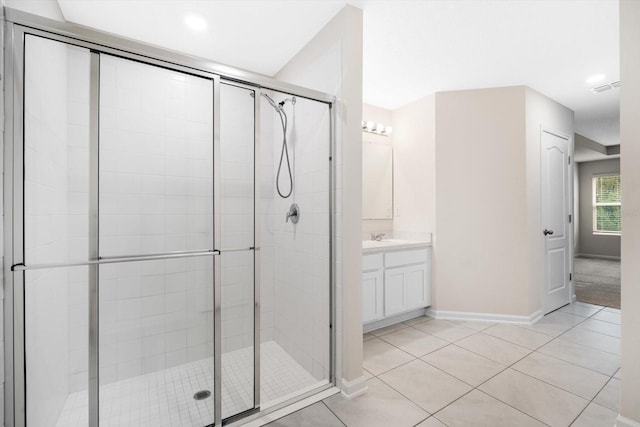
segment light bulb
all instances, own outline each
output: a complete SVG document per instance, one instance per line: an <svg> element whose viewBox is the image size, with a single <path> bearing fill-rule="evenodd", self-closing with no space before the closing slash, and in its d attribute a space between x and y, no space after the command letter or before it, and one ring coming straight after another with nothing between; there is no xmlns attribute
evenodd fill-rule
<svg viewBox="0 0 640 427"><path fill-rule="evenodd" d="M604 81L604 79L607 77L603 74L596 74L587 78L586 81L587 84L593 84L598 83Z"/></svg>
<svg viewBox="0 0 640 427"><path fill-rule="evenodd" d="M190 14L184 17L184 21L187 26L191 29L195 31L204 31L207 27L207 22L202 16L194 14Z"/></svg>

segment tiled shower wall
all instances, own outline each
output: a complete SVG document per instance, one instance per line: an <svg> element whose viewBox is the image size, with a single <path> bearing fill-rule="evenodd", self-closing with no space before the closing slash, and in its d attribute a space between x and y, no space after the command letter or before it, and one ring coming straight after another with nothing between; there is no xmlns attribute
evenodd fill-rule
<svg viewBox="0 0 640 427"><path fill-rule="evenodd" d="M328 378L329 366L329 289L330 277L329 224L330 110L326 104L299 98L294 106L287 102L285 109L288 115L287 141L294 179L294 192L289 198L283 199L274 192L272 209L268 211L274 246L274 340L285 349L294 359L319 380ZM262 106L271 116L272 130L271 135L265 135L265 139L272 140L273 170L277 171L282 145L282 128L276 112L268 106ZM300 219L298 223L285 222L285 216L294 201L300 207ZM284 164L280 176L281 189L285 192L289 189L288 175ZM278 103L284 97L280 95L275 98Z"/></svg>

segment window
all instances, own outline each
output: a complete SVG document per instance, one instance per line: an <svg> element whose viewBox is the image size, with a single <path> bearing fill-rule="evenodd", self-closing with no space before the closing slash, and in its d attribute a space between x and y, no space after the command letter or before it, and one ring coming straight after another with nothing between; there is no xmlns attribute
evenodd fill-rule
<svg viewBox="0 0 640 427"><path fill-rule="evenodd" d="M593 234L606 234L621 235L621 192L620 175L593 176Z"/></svg>

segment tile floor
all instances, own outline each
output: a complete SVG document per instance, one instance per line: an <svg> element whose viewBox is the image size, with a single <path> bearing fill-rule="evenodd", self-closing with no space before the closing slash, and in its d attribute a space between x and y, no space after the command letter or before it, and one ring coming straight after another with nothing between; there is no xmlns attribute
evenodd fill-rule
<svg viewBox="0 0 640 427"><path fill-rule="evenodd" d="M271 427L315 426L472 427L522 426L583 427L613 427L619 411L620 393L620 310L577 302L546 316L534 325L517 325L464 321L446 321L423 317L364 334L364 368L368 386L366 394L351 400L336 395L272 423Z"/></svg>
<svg viewBox="0 0 640 427"><path fill-rule="evenodd" d="M194 400L193 395L200 390L213 390L213 358L208 358L160 371L105 385L100 388L100 410L101 426L110 427L200 427L214 423L214 403L212 397L199 401ZM261 345L261 398L265 405L320 383L301 366L275 342L269 341ZM223 354L222 359L223 374L222 391L223 418L253 407L253 348L246 348ZM69 394L55 427L86 427L88 423L88 406L87 391Z"/></svg>

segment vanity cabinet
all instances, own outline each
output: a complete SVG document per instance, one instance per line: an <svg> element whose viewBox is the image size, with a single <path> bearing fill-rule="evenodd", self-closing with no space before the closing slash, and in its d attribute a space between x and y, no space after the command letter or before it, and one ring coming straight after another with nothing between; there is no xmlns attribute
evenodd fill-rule
<svg viewBox="0 0 640 427"><path fill-rule="evenodd" d="M391 248L377 253L363 255L362 291L363 295L363 322L368 323L380 320L417 309L424 308L430 305L430 261L431 247L401 250Z"/></svg>

